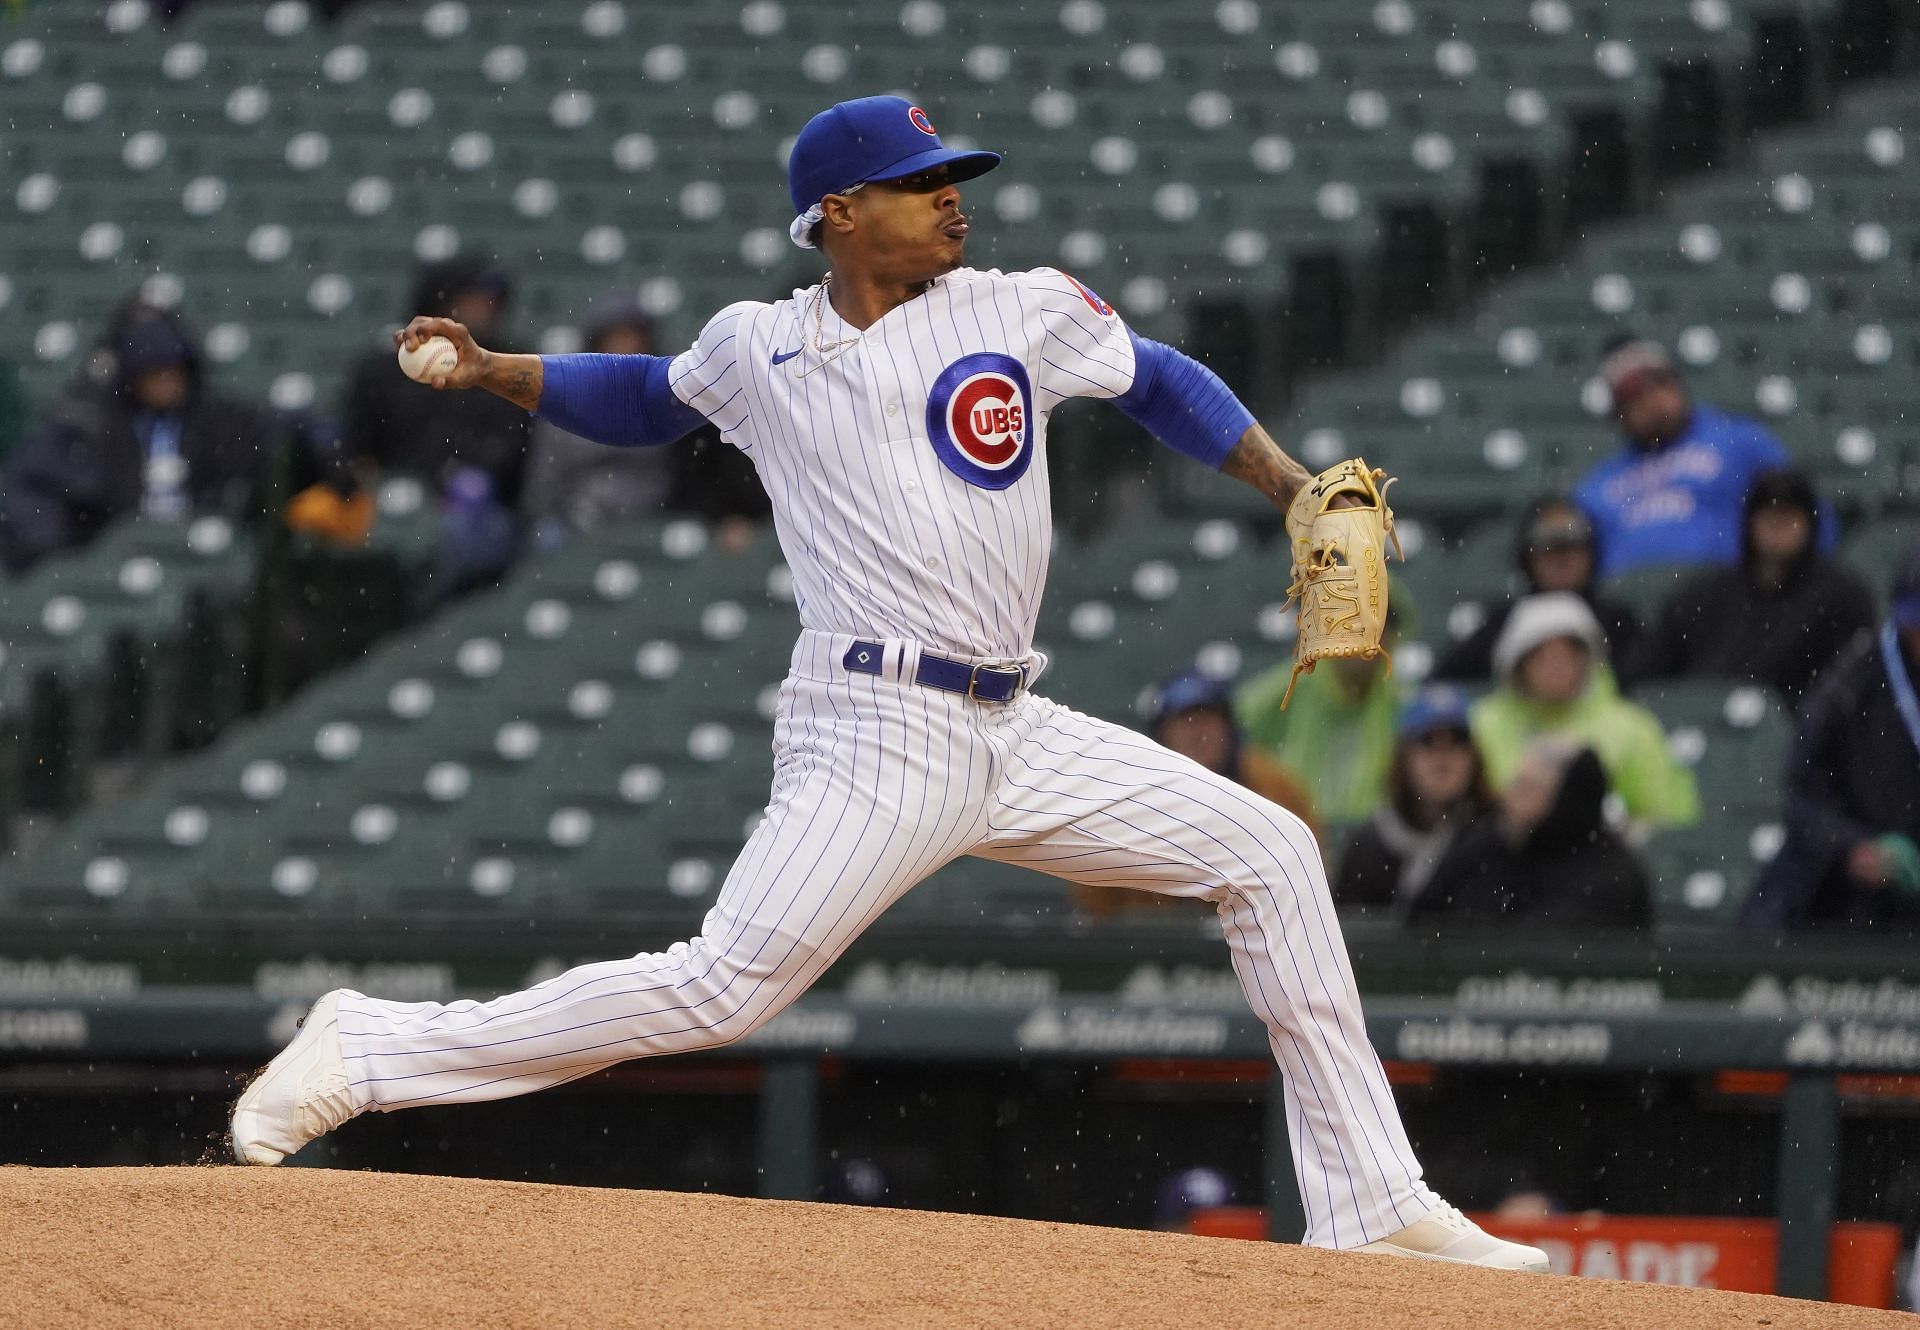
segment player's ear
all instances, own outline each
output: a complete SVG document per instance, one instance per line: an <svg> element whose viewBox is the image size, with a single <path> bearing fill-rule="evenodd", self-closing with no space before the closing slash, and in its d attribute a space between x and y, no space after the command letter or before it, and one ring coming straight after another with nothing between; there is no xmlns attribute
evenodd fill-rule
<svg viewBox="0 0 1920 1330"><path fill-rule="evenodd" d="M820 225L824 230L843 235L851 232L854 228L855 201L851 195L829 194L823 197L821 204L823 219Z"/></svg>

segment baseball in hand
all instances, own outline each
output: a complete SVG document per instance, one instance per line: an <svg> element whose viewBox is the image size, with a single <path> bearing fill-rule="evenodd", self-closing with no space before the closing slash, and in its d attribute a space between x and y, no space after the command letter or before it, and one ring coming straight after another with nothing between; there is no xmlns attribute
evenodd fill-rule
<svg viewBox="0 0 1920 1330"><path fill-rule="evenodd" d="M437 376L449 374L456 368L459 358L457 349L449 339L443 336L432 336L412 350L402 346L398 352L399 366L408 377L419 382L429 382Z"/></svg>

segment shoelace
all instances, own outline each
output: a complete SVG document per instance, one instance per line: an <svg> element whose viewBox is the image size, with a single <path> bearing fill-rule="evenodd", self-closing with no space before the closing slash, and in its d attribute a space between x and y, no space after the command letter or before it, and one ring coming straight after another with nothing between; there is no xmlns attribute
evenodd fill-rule
<svg viewBox="0 0 1920 1330"><path fill-rule="evenodd" d="M333 1130L353 1116L353 1106L348 1082L344 1076L328 1077L326 1083L303 1096L298 1108L303 1128L317 1137Z"/></svg>

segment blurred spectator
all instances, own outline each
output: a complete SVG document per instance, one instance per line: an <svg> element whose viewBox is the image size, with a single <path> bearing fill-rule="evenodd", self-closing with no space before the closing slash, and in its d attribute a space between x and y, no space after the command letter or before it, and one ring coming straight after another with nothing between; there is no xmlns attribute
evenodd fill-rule
<svg viewBox="0 0 1920 1330"><path fill-rule="evenodd" d="M1226 684L1198 671L1183 671L1158 685L1147 733L1154 741L1300 816L1317 838L1319 831L1311 797L1297 779L1269 757L1246 744L1235 721ZM1075 885L1069 894L1076 910L1093 918L1106 918L1124 912L1184 906L1183 898Z"/></svg>
<svg viewBox="0 0 1920 1330"><path fill-rule="evenodd" d="M1608 824L1604 811L1609 779L1595 750L1559 737L1542 737L1530 743L1502 797L1500 822L1509 853L1501 860L1496 895L1506 916L1515 921L1555 928L1644 928L1651 922L1651 893L1647 874L1630 848Z"/></svg>
<svg viewBox="0 0 1920 1330"><path fill-rule="evenodd" d="M667 448L614 448L580 439L544 421L535 421L522 506L544 548L563 542L569 531L588 529L602 522L644 517L668 508L701 516L714 525L718 545L735 549L750 540L755 525L770 514L770 504L753 465L709 427ZM655 323L636 302L623 301L596 309L584 328L586 352L624 355L657 353Z"/></svg>
<svg viewBox="0 0 1920 1330"><path fill-rule="evenodd" d="M1894 579L1891 614L1876 634L1858 642L1833 664L1806 698L1785 774L1785 844L1763 874L1745 908L1743 921L1759 928L1798 928L1825 924L1883 928L1920 926L1920 591L1920 541L1905 552Z"/></svg>
<svg viewBox="0 0 1920 1330"><path fill-rule="evenodd" d="M1490 610L1485 622L1471 635L1452 646L1434 667L1436 680L1479 681L1491 677L1494 646L1520 596L1559 591L1575 593L1585 600L1601 626L1611 659L1626 659L1640 636L1640 624L1632 608L1602 592L1597 581L1599 561L1592 522L1570 498L1552 497L1537 501L1522 519L1516 544L1516 563L1523 591Z"/></svg>
<svg viewBox="0 0 1920 1330"><path fill-rule="evenodd" d="M1609 345L1600 368L1624 437L1622 451L1591 469L1576 488L1574 498L1596 523L1602 577L1653 565L1731 565L1738 561L1745 492L1758 472L1790 464L1785 448L1759 424L1691 400L1674 364L1662 346L1647 340L1622 339Z"/></svg>
<svg viewBox="0 0 1920 1330"><path fill-rule="evenodd" d="M1650 712L1621 698L1604 658L1604 643L1598 623L1584 601L1572 593L1558 592L1528 597L1515 608L1495 647L1494 662L1500 688L1471 708L1472 729L1494 787L1504 792L1518 772L1526 749L1537 736L1556 736L1592 747L1630 816L1643 823L1671 826L1691 824L1699 817L1699 804L1692 774L1668 755L1663 728Z"/></svg>
<svg viewBox="0 0 1920 1330"><path fill-rule="evenodd" d="M1342 826L1360 822L1371 814L1385 795L1386 776L1395 744L1398 697L1385 659L1333 658L1322 661L1313 672L1301 675L1288 708L1280 707L1292 673L1291 661L1282 663L1243 684L1234 695L1234 710L1247 742L1274 759L1304 784L1325 824ZM1390 647L1399 611L1390 608L1385 641Z"/></svg>
<svg viewBox="0 0 1920 1330"><path fill-rule="evenodd" d="M195 511L241 512L256 503L265 453L282 424L271 411L224 396L204 382L198 354L182 324L171 316L128 317L91 364L99 378L81 378L67 388L8 462L0 504L0 550L9 569L20 572L48 555L84 546L115 520L138 513L157 518L176 518Z"/></svg>
<svg viewBox="0 0 1920 1330"><path fill-rule="evenodd" d="M444 525L441 563L451 590L497 577L518 553L519 533L514 513L521 499L530 423L529 414L507 400L485 392L440 392L407 378L399 369L392 346L384 342L357 361L345 397L344 420L349 454L380 471L414 476L441 498ZM517 350L504 328L512 290L507 276L476 257L458 257L423 266L405 314L446 316L467 325L478 342L494 350Z"/></svg>
<svg viewBox="0 0 1920 1330"><path fill-rule="evenodd" d="M1198 671L1186 671L1173 676L1159 686L1148 732L1155 741L1298 815L1317 836L1318 827L1312 798L1295 777L1267 755L1247 745L1234 718L1230 694L1225 683Z"/></svg>
<svg viewBox="0 0 1920 1330"><path fill-rule="evenodd" d="M524 514L543 532L542 544L553 542L547 533L555 521L575 530L586 530L602 522L656 514L666 506L672 489L674 461L667 447L611 447L585 440L538 419L533 424L523 503ZM625 301L594 309L582 329L584 352L615 355L656 354L654 321L635 302Z"/></svg>
<svg viewBox="0 0 1920 1330"><path fill-rule="evenodd" d="M1212 1167L1199 1166L1179 1170L1164 1180L1156 1196L1153 1218L1153 1229L1164 1232L1188 1232L1196 1211L1222 1207L1233 1203L1233 1186L1224 1173Z"/></svg>
<svg viewBox="0 0 1920 1330"><path fill-rule="evenodd" d="M1696 573L1671 596L1628 665L1631 680L1677 677L1727 678L1769 684L1795 704L1818 674L1858 633L1871 627L1875 617L1873 592L1857 573L1819 554L1816 537L1821 509L1811 482L1797 470L1764 471L1754 482L1747 499L1739 566Z"/></svg>
<svg viewBox="0 0 1920 1330"><path fill-rule="evenodd" d="M1435 685L1418 692L1401 713L1398 737L1387 776L1387 800L1350 834L1332 887L1336 904L1412 918L1436 909L1442 912L1466 884L1485 873L1494 848L1496 803L1487 785L1484 765L1470 735L1467 696L1456 688Z"/></svg>

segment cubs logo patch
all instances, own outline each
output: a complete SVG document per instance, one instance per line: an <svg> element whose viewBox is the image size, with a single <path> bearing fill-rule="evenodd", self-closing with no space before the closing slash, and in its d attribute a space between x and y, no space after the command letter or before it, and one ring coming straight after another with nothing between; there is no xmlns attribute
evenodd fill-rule
<svg viewBox="0 0 1920 1330"><path fill-rule="evenodd" d="M1115 313L1114 308L1083 283L1069 274L1061 273L1079 292L1087 304L1103 317L1112 317Z"/></svg>
<svg viewBox="0 0 1920 1330"><path fill-rule="evenodd" d="M997 491L1010 487L1027 471L1033 456L1032 392L1026 368L1011 356L999 353L975 353L952 362L937 377L929 394L926 423L929 438L942 463L968 483Z"/></svg>
<svg viewBox="0 0 1920 1330"><path fill-rule="evenodd" d="M908 111L909 118L916 128L931 136L936 135L936 131L925 111L917 106L911 106Z"/></svg>

